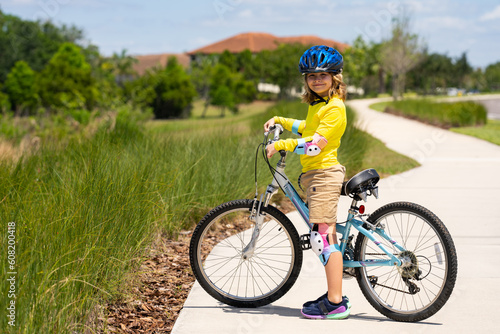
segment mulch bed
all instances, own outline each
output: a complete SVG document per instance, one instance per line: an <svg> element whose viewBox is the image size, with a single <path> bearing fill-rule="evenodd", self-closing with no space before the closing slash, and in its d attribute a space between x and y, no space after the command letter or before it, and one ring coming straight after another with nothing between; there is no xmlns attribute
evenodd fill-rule
<svg viewBox="0 0 500 334"><path fill-rule="evenodd" d="M190 232L184 232L179 235L177 240L164 239L153 253L151 257L144 262L140 269L141 273L139 274L140 286L133 288L134 299L107 305L107 330L112 333L170 333L173 326L195 280L190 268L189 259L189 250Z"/></svg>
<svg viewBox="0 0 500 334"><path fill-rule="evenodd" d="M178 236L177 240L167 239L162 239L151 252L151 256L143 264L140 269L139 280L140 284L132 288L131 296L128 300L105 305L106 315L104 327L109 333L140 333L157 334L170 333L188 295L195 279L190 267L189 256L189 244L191 236L191 231L182 231ZM277 207L286 214L295 209L289 201L283 201Z"/></svg>

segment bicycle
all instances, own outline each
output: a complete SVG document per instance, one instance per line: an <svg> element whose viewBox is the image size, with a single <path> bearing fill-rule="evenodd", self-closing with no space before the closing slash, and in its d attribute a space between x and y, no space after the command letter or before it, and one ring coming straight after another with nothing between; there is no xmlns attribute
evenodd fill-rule
<svg viewBox="0 0 500 334"><path fill-rule="evenodd" d="M358 206L358 202L367 200L368 196L378 197L378 182L380 178L375 169L366 169L342 184L342 195L352 198L346 222L337 223L339 245L343 256L344 276L355 276L363 295L376 310L389 318L397 321L414 322L423 320L433 315L442 308L452 293L457 275L457 256L452 237L440 219L428 209L410 202L397 202L384 205L371 214L365 214L363 205ZM196 226L190 242L190 262L195 277L206 292L219 301L235 307L257 307L266 305L279 299L293 286L301 270L304 250L311 248L309 234L300 236L290 219L275 207L269 204L272 197L280 188L291 201L311 231L312 225L308 221L308 208L285 174L286 151L280 151L280 158L274 170L265 155L265 146L279 139L284 128L278 125L267 133L262 144L264 157L273 175L273 179L259 199L246 199L227 202L211 210ZM351 227L359 232L353 246L354 234L350 235ZM393 238L392 234L400 236L400 243Z"/></svg>

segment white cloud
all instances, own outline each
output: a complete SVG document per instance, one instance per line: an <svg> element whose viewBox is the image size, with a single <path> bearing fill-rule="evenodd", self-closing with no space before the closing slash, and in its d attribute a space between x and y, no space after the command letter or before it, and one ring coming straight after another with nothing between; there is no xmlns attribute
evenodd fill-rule
<svg viewBox="0 0 500 334"><path fill-rule="evenodd" d="M440 31L440 29L449 29L453 30L458 31L466 30L471 28L470 22L464 19L459 17L443 16L437 17L430 17L422 19L418 22L418 26L423 30L430 31L435 33Z"/></svg>
<svg viewBox="0 0 500 334"><path fill-rule="evenodd" d="M237 14L239 16L237 17L244 18L253 18L254 16L252 10L248 9L242 11Z"/></svg>
<svg viewBox="0 0 500 334"><path fill-rule="evenodd" d="M500 19L500 6L499 4L496 8L489 12L481 16L479 20L482 21L488 21L493 20Z"/></svg>

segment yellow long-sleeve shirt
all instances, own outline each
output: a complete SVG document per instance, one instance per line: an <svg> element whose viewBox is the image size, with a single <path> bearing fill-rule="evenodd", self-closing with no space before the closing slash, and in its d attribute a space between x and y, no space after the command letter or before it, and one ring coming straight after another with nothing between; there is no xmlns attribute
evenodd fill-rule
<svg viewBox="0 0 500 334"><path fill-rule="evenodd" d="M326 169L338 164L337 155L337 151L341 142L341 138L345 131L347 121L346 116L345 106L342 100L337 97L333 97L327 104L321 102L309 107L306 120L298 120L274 116L275 123L280 124L286 129L302 135L302 141L311 142L315 133L319 134L327 140L327 144L318 155L314 156L303 154L300 156L303 172L316 169ZM281 150L294 151L299 143L299 139L287 139L275 142L274 146L277 151Z"/></svg>

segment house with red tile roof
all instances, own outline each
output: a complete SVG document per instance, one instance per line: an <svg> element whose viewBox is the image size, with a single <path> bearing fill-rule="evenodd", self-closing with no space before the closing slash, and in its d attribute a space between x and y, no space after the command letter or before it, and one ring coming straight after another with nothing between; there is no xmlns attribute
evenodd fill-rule
<svg viewBox="0 0 500 334"><path fill-rule="evenodd" d="M145 74L147 70L152 68L159 67L164 68L166 65L169 58L173 56L176 57L180 65L181 65L185 68L189 67L190 62L190 58L188 54L182 53L184 54L176 54L167 53L163 54L145 55L134 56L138 60L133 66L134 71L139 75Z"/></svg>
<svg viewBox="0 0 500 334"><path fill-rule="evenodd" d="M288 43L286 44L299 43L305 45L325 45L333 47L342 52L350 45L330 39L326 39L315 36L308 35L304 36L284 37L278 37L268 33L263 33L252 32L248 33L242 33L183 54L165 54L137 56L138 62L133 67L139 75L144 74L146 70L155 66L165 66L169 56L176 56L182 66L188 67L190 61L200 54L206 55L216 53L221 53L227 50L232 53L239 53L247 49L254 53L258 53L264 50L272 50L277 48L279 44Z"/></svg>

